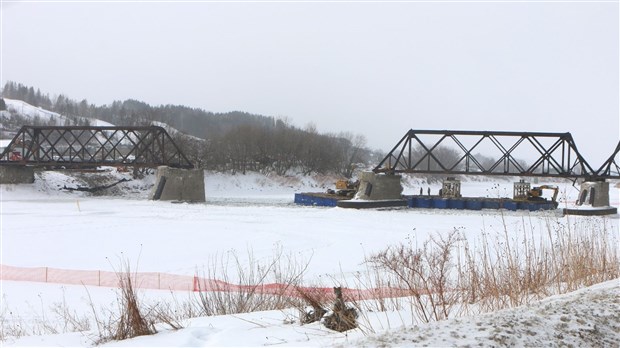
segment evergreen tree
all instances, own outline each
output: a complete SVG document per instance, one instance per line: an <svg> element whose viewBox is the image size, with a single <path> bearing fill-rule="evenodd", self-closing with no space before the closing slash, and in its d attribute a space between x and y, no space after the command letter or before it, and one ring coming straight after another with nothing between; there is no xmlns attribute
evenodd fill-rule
<svg viewBox="0 0 620 348"><path fill-rule="evenodd" d="M29 87L31 88L28 88L25 101L29 104L36 106L38 106L37 103L35 92L33 87Z"/></svg>
<svg viewBox="0 0 620 348"><path fill-rule="evenodd" d="M3 98L0 98L0 111L8 110L7 109L6 104Z"/></svg>

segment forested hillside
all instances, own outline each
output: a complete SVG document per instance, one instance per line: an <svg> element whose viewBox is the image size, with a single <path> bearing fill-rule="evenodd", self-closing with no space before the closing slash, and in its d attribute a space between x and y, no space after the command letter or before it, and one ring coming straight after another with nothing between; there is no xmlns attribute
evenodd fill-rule
<svg viewBox="0 0 620 348"><path fill-rule="evenodd" d="M135 100L115 101L108 105L93 105L86 100L76 101L62 94L50 97L50 95L32 87L9 81L3 86L2 97L21 100L35 106L61 114L70 120L61 125L87 125L90 119L97 119L119 126L139 126L159 122L165 123L178 130L193 137L184 137L181 133L173 135L191 159L197 166L207 169L236 172L257 171L275 172L279 174L286 174L294 169L304 172L337 173L350 178L353 165L365 165L378 162L379 154L367 149L364 137L346 132L335 134L319 134L311 124L302 129L291 124L288 120L236 111L224 113L215 113L196 108L178 105L164 105L154 106ZM2 122L4 126L15 127L26 121L19 116L19 110L13 110L10 117L3 117ZM50 124L49 120L41 123Z"/></svg>

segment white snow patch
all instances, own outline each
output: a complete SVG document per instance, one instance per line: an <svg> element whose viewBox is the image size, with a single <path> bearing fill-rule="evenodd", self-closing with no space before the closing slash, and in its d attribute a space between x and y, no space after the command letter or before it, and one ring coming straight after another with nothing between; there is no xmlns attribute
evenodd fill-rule
<svg viewBox="0 0 620 348"><path fill-rule="evenodd" d="M57 126L65 125L69 119L65 116L39 107L34 106L21 100L3 98L7 106L7 110L33 120L38 117L41 121L46 122L53 120L55 120ZM97 119L84 117L80 117L89 121L92 126L114 126L113 124Z"/></svg>
<svg viewBox="0 0 620 348"><path fill-rule="evenodd" d="M335 184L335 177L272 176L253 173L233 175L205 172L206 204L177 204L147 200L153 177L123 183L122 196L95 197L85 193L60 190L65 186L86 185L85 179L67 172L40 172L32 185L0 185L0 210L2 214L2 263L14 266L113 271L121 257L137 265L135 271L193 275L211 261L213 256L235 251L244 263L249 249L257 260L268 260L279 247L297 262L309 264L304 282L314 285L354 284L366 256L403 241L423 242L432 234L446 234L459 227L467 238L475 239L483 228L488 233L518 233L525 228L536 236L546 231L549 221L561 221L554 212L434 211L429 209L369 210L296 206L293 202L294 192L323 192ZM428 324L413 322L411 312L367 312L368 322L364 328L343 334L330 331L318 324L300 325L293 319L299 314L294 310L262 312L192 319L185 322L187 328L177 331L164 330L157 335L109 343L113 346L342 346L488 345L544 346L562 344L578 346L612 346L618 342L618 279L573 294L555 297L530 306L479 316ZM6 313L16 313L29 325L42 317L55 318L49 307L63 301L80 314L89 315L88 290L97 306L114 307L114 289L53 284L2 281L2 311L4 319L16 319ZM26 337L1 343L6 346L93 346L93 332ZM472 181L462 185L469 195L493 195L504 190L512 193L512 182ZM600 223L602 227L618 231L618 216L604 217L567 217L566 223ZM170 300L170 291L144 290L139 293L149 303ZM574 200L579 192L568 183L562 185L563 205ZM115 179L130 175L108 167L108 177ZM176 299L190 298L193 293L175 292ZM618 188L614 188L610 197L618 197ZM609 243L619 243L616 235ZM411 191L420 189L413 183Z"/></svg>
<svg viewBox="0 0 620 348"><path fill-rule="evenodd" d="M52 119L56 120L58 124L63 124L66 119L65 117L57 113L49 111L39 107L37 107L20 100L4 98L8 110L17 113L25 117L33 118L38 117L43 121L48 121Z"/></svg>

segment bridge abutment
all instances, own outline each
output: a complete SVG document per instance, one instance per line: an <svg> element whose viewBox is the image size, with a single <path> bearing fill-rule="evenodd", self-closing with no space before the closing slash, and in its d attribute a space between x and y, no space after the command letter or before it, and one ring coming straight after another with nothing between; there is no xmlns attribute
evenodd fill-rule
<svg viewBox="0 0 620 348"><path fill-rule="evenodd" d="M173 168L166 166L161 166L157 168L156 181L151 198L154 200L179 201L192 202L205 202L204 171L201 169L187 169Z"/></svg>
<svg viewBox="0 0 620 348"><path fill-rule="evenodd" d="M34 182L34 168L27 166L0 166L0 184L30 184Z"/></svg>

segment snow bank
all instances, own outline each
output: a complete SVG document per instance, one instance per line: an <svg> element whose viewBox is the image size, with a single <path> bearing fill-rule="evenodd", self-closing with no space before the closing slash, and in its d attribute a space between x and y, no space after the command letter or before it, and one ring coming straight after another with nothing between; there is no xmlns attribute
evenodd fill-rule
<svg viewBox="0 0 620 348"><path fill-rule="evenodd" d="M596 347L617 347L620 338L620 278L567 294L554 296L530 305L472 317L466 317L402 328L348 343L342 346L359 347L374 347L378 346L393 347L428 346L485 346L538 347L551 346Z"/></svg>
<svg viewBox="0 0 620 348"><path fill-rule="evenodd" d="M167 346L184 347L256 347L260 346L331 347L403 347L426 346L438 347L455 346L504 346L527 347L562 346L587 347L615 347L620 340L620 302L620 278L563 295L554 296L530 305L481 315L464 317L425 324L403 324L405 313L387 312L362 314L370 318L362 328L343 333L331 331L316 323L302 325L296 320L297 312L293 310L260 312L197 318L184 321L185 328L177 331L161 328L159 333L151 336L143 336L123 341L110 342L102 346L127 347ZM97 336L92 332L24 337L3 342L4 346L92 346ZM67 288L56 292L65 296L71 304L88 301L84 290L80 295L75 289ZM112 304L115 298L112 292L101 289L92 289L90 295ZM149 292L147 302L156 301L165 295L160 292ZM33 292L28 287L37 284L29 284L21 289L27 293ZM47 289L42 294L54 292Z"/></svg>

